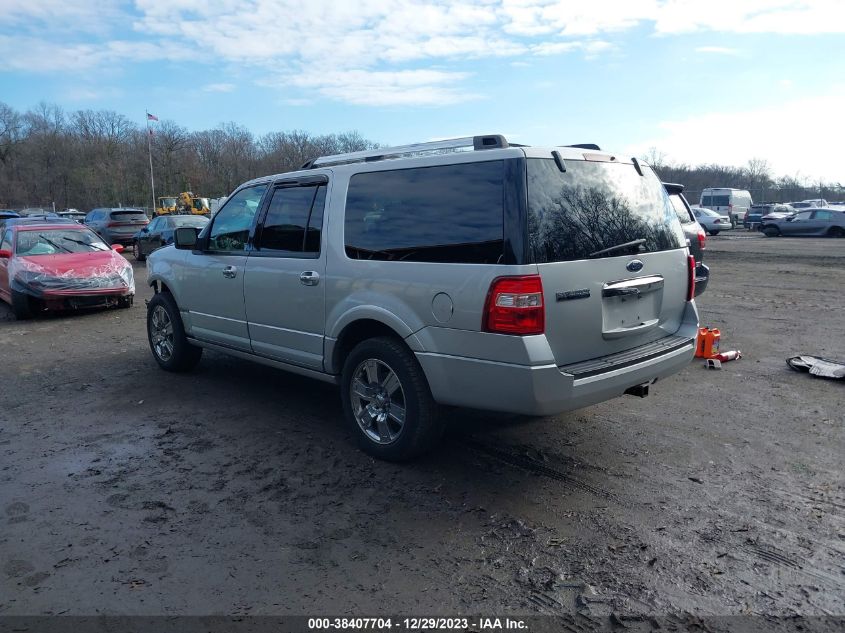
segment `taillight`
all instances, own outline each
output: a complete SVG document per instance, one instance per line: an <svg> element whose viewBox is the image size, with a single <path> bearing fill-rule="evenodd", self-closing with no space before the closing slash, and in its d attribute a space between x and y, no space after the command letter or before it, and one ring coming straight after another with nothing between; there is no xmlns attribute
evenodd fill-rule
<svg viewBox="0 0 845 633"><path fill-rule="evenodd" d="M695 273L696 265L694 257L690 255L688 258L688 280L687 301L693 301L695 294Z"/></svg>
<svg viewBox="0 0 845 633"><path fill-rule="evenodd" d="M482 327L484 331L504 334L525 335L540 334L544 332L544 308L542 282L538 274L528 276L500 277L492 282L486 301Z"/></svg>
<svg viewBox="0 0 845 633"><path fill-rule="evenodd" d="M706 235L705 231L701 228L699 228L697 236L699 244L700 249L703 250L706 248Z"/></svg>
<svg viewBox="0 0 845 633"><path fill-rule="evenodd" d="M746 221L748 220L749 211L747 210L744 215L743 219Z"/></svg>

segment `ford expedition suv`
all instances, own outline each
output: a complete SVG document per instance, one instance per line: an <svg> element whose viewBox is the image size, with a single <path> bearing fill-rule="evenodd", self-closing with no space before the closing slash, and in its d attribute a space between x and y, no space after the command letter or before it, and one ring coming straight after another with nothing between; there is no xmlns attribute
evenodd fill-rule
<svg viewBox="0 0 845 633"><path fill-rule="evenodd" d="M675 212L660 181L645 163L601 151L596 146L534 147L510 145L502 136L494 135L319 157L298 171L254 179L236 189L205 228L177 228L174 245L158 249L148 258L148 280L156 292L147 307L148 340L155 360L167 371L192 369L205 347L339 385L345 419L362 448L376 457L392 460L409 459L434 446L443 430L438 408L449 405L533 415L552 415L628 394L645 396L652 382L682 370L693 357L698 318L694 300L695 264Z"/></svg>

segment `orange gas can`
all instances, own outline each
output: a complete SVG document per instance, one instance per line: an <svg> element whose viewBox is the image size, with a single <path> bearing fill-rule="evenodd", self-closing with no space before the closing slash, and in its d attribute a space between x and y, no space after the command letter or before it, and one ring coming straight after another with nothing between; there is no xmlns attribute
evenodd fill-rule
<svg viewBox="0 0 845 633"><path fill-rule="evenodd" d="M709 358L719 353L720 337L720 331L716 328L699 328L698 339L696 349L696 357Z"/></svg>

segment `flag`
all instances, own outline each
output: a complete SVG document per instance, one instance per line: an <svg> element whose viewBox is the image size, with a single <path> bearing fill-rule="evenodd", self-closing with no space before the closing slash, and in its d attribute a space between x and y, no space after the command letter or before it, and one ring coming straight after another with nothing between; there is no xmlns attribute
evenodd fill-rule
<svg viewBox="0 0 845 633"><path fill-rule="evenodd" d="M148 120L158 121L159 120L157 116L153 115L148 112L146 114Z"/></svg>

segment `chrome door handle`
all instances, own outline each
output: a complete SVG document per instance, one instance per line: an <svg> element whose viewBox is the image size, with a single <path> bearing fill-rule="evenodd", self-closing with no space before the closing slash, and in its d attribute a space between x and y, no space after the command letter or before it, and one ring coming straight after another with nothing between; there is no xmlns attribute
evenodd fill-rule
<svg viewBox="0 0 845 633"><path fill-rule="evenodd" d="M310 286L314 286L318 285L320 278L319 274L314 271L303 271L300 276L300 281L303 285Z"/></svg>
<svg viewBox="0 0 845 633"><path fill-rule="evenodd" d="M224 268L222 272L223 276L227 278L235 278L237 274L237 268L233 266L229 265Z"/></svg>

